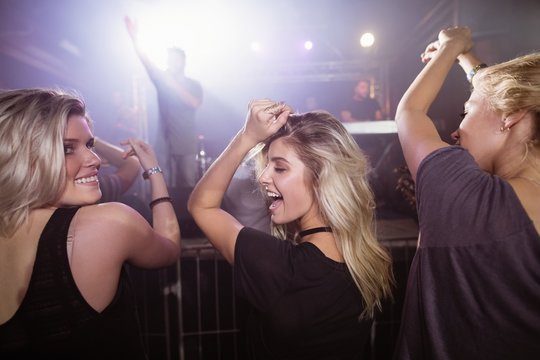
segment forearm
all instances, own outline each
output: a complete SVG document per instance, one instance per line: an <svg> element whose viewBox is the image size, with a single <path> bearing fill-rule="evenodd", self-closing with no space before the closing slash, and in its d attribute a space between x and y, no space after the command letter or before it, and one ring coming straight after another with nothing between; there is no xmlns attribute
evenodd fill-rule
<svg viewBox="0 0 540 360"><path fill-rule="evenodd" d="M466 74L469 74L472 69L478 65L482 63L471 51L467 52L459 55L458 58L459 64Z"/></svg>
<svg viewBox="0 0 540 360"><path fill-rule="evenodd" d="M433 58L422 70L405 93L398 106L396 120L400 112L405 110L410 111L420 111L427 114L427 111L437 96L448 74L461 50L459 46L454 46L450 42L441 46L437 53Z"/></svg>
<svg viewBox="0 0 540 360"><path fill-rule="evenodd" d="M154 231L175 243L180 244L180 230L172 202L168 201L163 201L151 206ZM156 173L149 176L148 180L151 184L151 200L154 200L169 197L169 193L162 173Z"/></svg>
<svg viewBox="0 0 540 360"><path fill-rule="evenodd" d="M105 141L95 136L94 143L95 149L99 156L106 159L109 163L118 168L122 166L125 162L123 155L124 151L123 149Z"/></svg>
<svg viewBox="0 0 540 360"><path fill-rule="evenodd" d="M200 209L216 209L220 208L223 197L235 172L247 154L257 143L244 134L243 130L240 130L220 156L216 159L196 186L191 195L188 204L189 211L192 213Z"/></svg>
<svg viewBox="0 0 540 360"><path fill-rule="evenodd" d="M140 172L140 166L139 162L136 158L131 156L127 158L123 156L124 152L122 148L115 146L96 137L94 143L96 151L100 157L105 159L116 168L115 175L121 180L121 186L120 193L123 193L129 189Z"/></svg>

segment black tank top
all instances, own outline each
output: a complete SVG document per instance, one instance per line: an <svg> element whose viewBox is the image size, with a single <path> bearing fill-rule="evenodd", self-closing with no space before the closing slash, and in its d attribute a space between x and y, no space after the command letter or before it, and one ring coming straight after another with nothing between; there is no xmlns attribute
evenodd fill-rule
<svg viewBox="0 0 540 360"><path fill-rule="evenodd" d="M0 359L39 358L46 358L79 359L146 359L145 353L140 333L140 329L134 296L125 267L121 271L117 292L112 302L100 313L96 312L84 299L74 281L69 264L66 246L69 226L73 217L79 208L59 208L53 214L44 229L39 241L36 257L28 289L20 306L12 318L0 326Z"/></svg>

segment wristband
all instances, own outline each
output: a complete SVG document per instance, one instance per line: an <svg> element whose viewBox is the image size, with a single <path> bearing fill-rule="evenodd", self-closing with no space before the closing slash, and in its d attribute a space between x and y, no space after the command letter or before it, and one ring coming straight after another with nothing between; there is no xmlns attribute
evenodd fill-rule
<svg viewBox="0 0 540 360"><path fill-rule="evenodd" d="M162 169L158 166L156 166L149 169L145 170L142 174L143 179L147 180L149 177L150 176L157 173L163 173Z"/></svg>
<svg viewBox="0 0 540 360"><path fill-rule="evenodd" d="M164 202L168 202L172 203L172 201L171 197L165 196L167 197L162 197L152 200L149 204L150 209L153 209L154 206L160 203Z"/></svg>
<svg viewBox="0 0 540 360"><path fill-rule="evenodd" d="M472 68L467 75L467 80L471 83L473 78L480 69L488 67L486 66L488 65L484 63L480 63Z"/></svg>

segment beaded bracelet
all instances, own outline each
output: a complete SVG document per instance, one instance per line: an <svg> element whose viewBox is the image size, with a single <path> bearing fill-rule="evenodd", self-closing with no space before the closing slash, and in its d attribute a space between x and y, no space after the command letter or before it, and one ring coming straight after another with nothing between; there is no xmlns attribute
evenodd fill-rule
<svg viewBox="0 0 540 360"><path fill-rule="evenodd" d="M149 169L145 170L142 174L143 179L147 180L149 177L150 176L157 173L163 173L162 169L158 166L156 166Z"/></svg>
<svg viewBox="0 0 540 360"><path fill-rule="evenodd" d="M153 209L154 206L160 203L164 202L168 202L172 203L172 198L168 196L164 197L162 197L152 200L149 204L150 209Z"/></svg>
<svg viewBox="0 0 540 360"><path fill-rule="evenodd" d="M480 69L488 67L487 64L483 63L480 63L472 68L467 75L467 78L469 82L473 82L472 81L473 78Z"/></svg>

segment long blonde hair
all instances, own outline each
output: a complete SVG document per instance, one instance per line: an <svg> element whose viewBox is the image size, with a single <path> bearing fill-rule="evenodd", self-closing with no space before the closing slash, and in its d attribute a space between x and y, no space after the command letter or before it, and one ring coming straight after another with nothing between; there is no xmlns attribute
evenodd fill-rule
<svg viewBox="0 0 540 360"><path fill-rule="evenodd" d="M289 146L293 148L308 170L313 184L313 194L318 204L322 218L332 229L340 251L359 291L365 307L361 317L373 317L376 308L380 309L382 300L390 295L393 279L391 268L391 259L388 253L379 243L376 238L374 210L375 206L374 197L368 182L369 163L357 144L340 122L327 112L315 111L302 114L291 114L286 124L275 134L266 140L259 161L262 166L270 144L279 137ZM294 239L299 231L298 224L292 223L285 225L273 225L272 233L282 239Z"/></svg>
<svg viewBox="0 0 540 360"><path fill-rule="evenodd" d="M80 98L60 91L41 89L23 89L19 90L0 91L0 236L9 238L27 220L30 210L46 206L55 202L61 194L65 185L65 162L63 144L63 137L68 118L72 115L86 116L84 103Z"/></svg>

